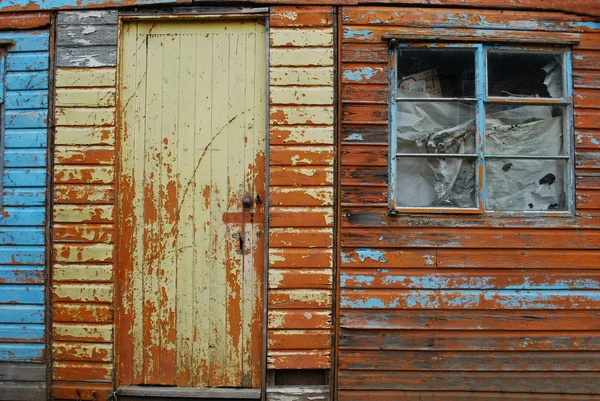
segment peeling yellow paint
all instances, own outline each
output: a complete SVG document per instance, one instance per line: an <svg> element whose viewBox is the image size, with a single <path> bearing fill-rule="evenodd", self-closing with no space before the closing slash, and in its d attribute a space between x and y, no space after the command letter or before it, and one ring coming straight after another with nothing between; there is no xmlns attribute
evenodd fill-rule
<svg viewBox="0 0 600 401"><path fill-rule="evenodd" d="M116 85L116 68L83 68L71 69L59 68L56 72L56 88L67 87L111 87Z"/></svg>
<svg viewBox="0 0 600 401"><path fill-rule="evenodd" d="M56 281L111 281L113 278L113 270L112 265L102 265L60 264L55 264L53 268L53 279Z"/></svg>
<svg viewBox="0 0 600 401"><path fill-rule="evenodd" d="M333 67L314 67L310 68L296 67L272 67L270 70L270 85L275 86L300 85L301 86L327 86L333 93L334 71Z"/></svg>
<svg viewBox="0 0 600 401"><path fill-rule="evenodd" d="M271 44L273 47L282 46L314 47L319 46L331 46L333 43L333 28L314 28L310 29L306 28L295 28L291 29L271 28L270 33Z"/></svg>

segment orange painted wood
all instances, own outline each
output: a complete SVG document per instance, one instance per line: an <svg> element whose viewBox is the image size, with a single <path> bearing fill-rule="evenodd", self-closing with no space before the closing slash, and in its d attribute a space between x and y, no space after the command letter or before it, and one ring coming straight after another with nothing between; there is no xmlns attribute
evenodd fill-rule
<svg viewBox="0 0 600 401"><path fill-rule="evenodd" d="M270 275L269 288L292 289L294 288L299 289L305 288L318 289L330 289L332 284L332 273L331 269L303 269L290 268L286 269L270 269Z"/></svg>
<svg viewBox="0 0 600 401"><path fill-rule="evenodd" d="M55 152L55 163L60 164L91 164L110 165L114 164L114 159L115 155L114 148L109 146L93 146L77 148L73 147L64 147L56 147Z"/></svg>
<svg viewBox="0 0 600 401"><path fill-rule="evenodd" d="M271 151L270 166L302 166L307 165L320 166L329 166L333 165L334 151L332 147L292 147L272 146Z"/></svg>
<svg viewBox="0 0 600 401"><path fill-rule="evenodd" d="M0 30L12 30L41 28L50 24L51 16L50 12L37 12L35 13L12 13L0 14Z"/></svg>
<svg viewBox="0 0 600 401"><path fill-rule="evenodd" d="M273 329L296 329L300 330L307 329L327 329L331 328L332 319L330 310L323 310L307 309L303 310L279 309L270 309L268 316L269 327Z"/></svg>
<svg viewBox="0 0 600 401"><path fill-rule="evenodd" d="M53 322L65 322L104 323L112 323L113 319L113 309L112 305L102 304L88 304L72 303L56 302L53 306Z"/></svg>
<svg viewBox="0 0 600 401"><path fill-rule="evenodd" d="M375 166L386 167L388 166L388 150L387 146L366 146L354 145L350 146L346 145L342 151L341 156L341 163L345 166L367 166L371 167Z"/></svg>
<svg viewBox="0 0 600 401"><path fill-rule="evenodd" d="M53 394L56 399L66 400L89 401L94 401L107 399L113 390L112 384L78 382L69 382L53 381Z"/></svg>
<svg viewBox="0 0 600 401"><path fill-rule="evenodd" d="M331 186L333 183L333 168L313 167L306 167L274 166L270 168L270 185L273 186L281 185L312 186Z"/></svg>
<svg viewBox="0 0 600 401"><path fill-rule="evenodd" d="M331 350L296 351L292 351L291 350L278 352L272 350L267 357L267 369L295 369L299 366L301 366L305 369L326 369L330 367Z"/></svg>
<svg viewBox="0 0 600 401"><path fill-rule="evenodd" d="M271 8L271 13L269 22L271 27L318 27L333 26L333 12L331 7L305 6L276 6Z"/></svg>
<svg viewBox="0 0 600 401"><path fill-rule="evenodd" d="M585 21L593 22L593 18L572 15L554 12L525 11L500 11L482 8L478 9L438 8L411 8L371 7L360 6L343 8L343 20L346 25L394 25L410 27L458 28L498 29L509 30L560 32L583 32L592 29L576 22Z"/></svg>
<svg viewBox="0 0 600 401"><path fill-rule="evenodd" d="M270 227L330 227L333 218L333 214L329 208L313 209L300 208L296 209L281 208L273 209L272 207L270 214Z"/></svg>
<svg viewBox="0 0 600 401"><path fill-rule="evenodd" d="M94 362L54 362L53 367L52 376L54 380L77 381L104 382L109 383L112 379L112 367L110 363Z"/></svg>
<svg viewBox="0 0 600 401"><path fill-rule="evenodd" d="M114 202L114 187L107 185L100 186L96 185L75 186L69 185L56 185L54 188L54 203L87 204L110 204Z"/></svg>
<svg viewBox="0 0 600 401"><path fill-rule="evenodd" d="M305 350L330 349L331 345L331 334L327 331L318 331L320 332L300 330L294 331L270 330L268 333L269 342L267 347L271 350L277 350L292 349Z"/></svg>
<svg viewBox="0 0 600 401"><path fill-rule="evenodd" d="M316 268L322 268L331 267L333 259L332 251L327 249L290 248L292 249L270 249L269 254L269 267L277 268L286 267L294 267L301 268L305 267Z"/></svg>
<svg viewBox="0 0 600 401"><path fill-rule="evenodd" d="M351 371L341 370L339 377L339 389L401 390L428 391L436 390L445 391L457 391L484 392L516 392L529 393L541 393L597 394L600 387L599 381L600 373L596 372L438 372L426 374L422 372L404 372L400 374L394 371Z"/></svg>
<svg viewBox="0 0 600 401"><path fill-rule="evenodd" d="M455 228L420 229L418 228L404 229L400 238L397 234L395 229L387 228L379 228L376 232L347 228L343 234L341 239L343 247L369 247L373 246L389 248L400 247L410 247L429 248L433 247L448 248L474 248L507 249L511 248L546 249L577 249L581 248L596 249L600 246L600 233L593 230L586 231L565 229L561 230L525 229L516 232L509 230L481 228L473 228L468 231Z"/></svg>
<svg viewBox="0 0 600 401"><path fill-rule="evenodd" d="M269 236L269 243L272 248L295 248L299 247L316 248L329 248L333 246L333 235L330 230L326 230L322 229L318 230L304 229L288 229L271 229Z"/></svg>
<svg viewBox="0 0 600 401"><path fill-rule="evenodd" d="M456 330L452 331L420 330L343 330L340 336L340 349L359 350L394 350L417 351L593 351L600 351L600 334L594 331L480 331Z"/></svg>
<svg viewBox="0 0 600 401"><path fill-rule="evenodd" d="M65 242L86 243L90 242L101 243L113 243L113 233L114 229L113 225L103 224L56 224L53 228L53 240L56 242Z"/></svg>

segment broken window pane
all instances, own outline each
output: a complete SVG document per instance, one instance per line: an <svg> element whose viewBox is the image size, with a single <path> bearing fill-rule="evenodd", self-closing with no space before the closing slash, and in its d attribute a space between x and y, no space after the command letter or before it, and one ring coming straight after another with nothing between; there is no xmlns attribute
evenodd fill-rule
<svg viewBox="0 0 600 401"><path fill-rule="evenodd" d="M507 106L495 106L496 110L502 110L492 113L488 112L491 107L486 107L485 146L485 155L525 155L550 156L567 155L568 151L563 132L563 108L550 106Z"/></svg>
<svg viewBox="0 0 600 401"><path fill-rule="evenodd" d="M475 96L475 54L473 50L467 49L463 50L451 49L409 49L398 51L398 89L414 92L426 93L434 97L441 97L454 98Z"/></svg>
<svg viewBox="0 0 600 401"><path fill-rule="evenodd" d="M476 183L475 168L476 158L456 157L406 157L396 156L397 168L397 206L402 207L448 207L471 208L476 207Z"/></svg>
<svg viewBox="0 0 600 401"><path fill-rule="evenodd" d="M488 55L488 96L512 97L519 96L551 98L563 98L563 68L561 55L542 53L513 53L490 51Z"/></svg>
<svg viewBox="0 0 600 401"><path fill-rule="evenodd" d="M486 208L491 210L536 211L561 211L568 210L566 191L567 187L568 160L498 159L487 159L486 164Z"/></svg>
<svg viewBox="0 0 600 401"><path fill-rule="evenodd" d="M471 154L475 153L475 125L474 121L475 111L475 105L458 102L397 102L396 124L397 134L397 153L436 153L440 154L465 153Z"/></svg>

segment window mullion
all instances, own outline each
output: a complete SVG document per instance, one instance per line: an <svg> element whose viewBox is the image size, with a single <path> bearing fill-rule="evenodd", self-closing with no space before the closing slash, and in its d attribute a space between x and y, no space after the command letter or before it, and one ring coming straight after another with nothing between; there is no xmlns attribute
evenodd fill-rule
<svg viewBox="0 0 600 401"><path fill-rule="evenodd" d="M476 66L475 71L476 96L477 100L476 105L476 116L475 120L476 130L476 151L477 155L476 170L478 208L483 211L485 207L485 160L484 156L485 138L484 132L485 128L485 101L487 98L487 72L486 53L483 46L481 45L477 47L475 55Z"/></svg>

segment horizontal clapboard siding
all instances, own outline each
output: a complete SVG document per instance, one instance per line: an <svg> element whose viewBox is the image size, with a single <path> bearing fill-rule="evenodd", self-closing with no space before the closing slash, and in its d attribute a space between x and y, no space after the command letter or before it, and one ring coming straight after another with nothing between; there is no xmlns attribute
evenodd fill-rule
<svg viewBox="0 0 600 401"><path fill-rule="evenodd" d="M117 10L100 11L73 11L59 12L57 16L56 54L55 131L53 210L53 277L52 300L53 341L51 350L53 358L52 374L54 399L105 400L113 389L114 359L113 252L115 207L114 180L117 29Z"/></svg>
<svg viewBox="0 0 600 401"><path fill-rule="evenodd" d="M46 400L45 303L45 226L47 144L49 44L49 31L24 31L20 32L0 32L0 38L14 41L15 45L8 48L5 75L0 71L0 81L4 82L3 113L0 117L3 125L3 173L2 216L0 220L0 390L0 400Z"/></svg>
<svg viewBox="0 0 600 401"><path fill-rule="evenodd" d="M472 27L482 36L490 36L493 30L502 30L506 37L540 38L547 42L556 34L579 32L577 17L556 13L529 13L487 10L405 9L382 7L343 7L341 122L341 240L339 299L339 400L507 400L511 399L552 400L591 400L599 394L600 308L599 232L600 184L600 129L598 108L600 104L600 36L594 23L582 32L580 45L574 49L575 120L577 216L562 218L502 218L471 215L388 215L388 45L380 35L437 28L439 34L451 39L454 32L467 36Z"/></svg>

